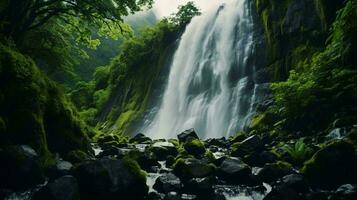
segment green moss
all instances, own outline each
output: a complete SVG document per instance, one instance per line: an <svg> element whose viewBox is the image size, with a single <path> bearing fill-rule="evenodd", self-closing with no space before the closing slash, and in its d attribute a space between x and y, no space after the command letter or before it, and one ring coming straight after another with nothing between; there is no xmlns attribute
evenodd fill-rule
<svg viewBox="0 0 357 200"><path fill-rule="evenodd" d="M310 181L310 182L314 184L319 185L325 188L334 188L344 183L356 181L356 175L357 160L354 154L355 150L353 146L350 142L346 141L337 141L329 144L325 147L317 152L311 159L307 161L302 169L302 171Z"/></svg>
<svg viewBox="0 0 357 200"><path fill-rule="evenodd" d="M125 157L121 160L123 161L125 166L128 168L131 173L135 175L135 177L138 177L138 181L142 183L146 184L146 175L145 171L141 170L141 169L138 163L134 160L130 158L126 157Z"/></svg>
<svg viewBox="0 0 357 200"><path fill-rule="evenodd" d="M205 147L203 142L198 139L194 139L194 140L189 141L184 144L183 146L186 151L190 154L196 156L194 157L198 157L204 154L206 151Z"/></svg>
<svg viewBox="0 0 357 200"><path fill-rule="evenodd" d="M57 153L64 153L74 149L79 149L88 150L88 140L78 116L71 104L65 97L62 91L55 83L51 81L41 72L30 58L21 54L14 49L0 43L0 65L2 69L0 73L0 92L3 96L0 105L0 116L6 117L6 130L0 137L0 144L27 144L33 147L39 154L41 158L42 165L49 166L54 162L50 152Z"/></svg>

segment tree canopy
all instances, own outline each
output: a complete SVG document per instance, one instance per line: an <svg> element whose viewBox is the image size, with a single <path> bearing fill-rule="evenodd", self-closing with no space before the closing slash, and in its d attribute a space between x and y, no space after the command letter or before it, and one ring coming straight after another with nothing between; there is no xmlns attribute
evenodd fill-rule
<svg viewBox="0 0 357 200"><path fill-rule="evenodd" d="M189 1L187 4L179 6L178 8L178 12L172 15L169 19L171 22L177 25L185 25L189 23L193 17L197 16L201 14L200 10L196 6L193 1Z"/></svg>
<svg viewBox="0 0 357 200"><path fill-rule="evenodd" d="M102 30L112 36L119 30L123 32L123 17L140 10L144 6L151 6L153 0L0 0L0 33L6 37L10 37L17 42L21 41L25 33L43 26L47 23L55 18L58 22L69 26L70 29L79 36L90 36L90 28L94 27ZM84 37L78 37L85 41Z"/></svg>

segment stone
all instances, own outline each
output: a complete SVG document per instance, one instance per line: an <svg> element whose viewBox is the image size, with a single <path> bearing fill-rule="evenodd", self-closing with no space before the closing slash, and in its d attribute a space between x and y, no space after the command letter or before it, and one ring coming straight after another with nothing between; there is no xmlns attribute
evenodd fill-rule
<svg viewBox="0 0 357 200"><path fill-rule="evenodd" d="M73 176L67 175L59 178L49 183L45 186L35 193L32 199L35 200L50 200L48 199L55 200L79 200L80 198L79 190L77 181Z"/></svg>
<svg viewBox="0 0 357 200"><path fill-rule="evenodd" d="M208 147L210 146L214 146L222 148L227 148L229 146L229 142L224 138L226 137L221 137L223 138L212 138L205 141Z"/></svg>
<svg viewBox="0 0 357 200"><path fill-rule="evenodd" d="M251 166L263 167L266 163L273 163L277 161L278 157L277 155L269 151L264 151L260 152L254 152L244 157L244 161Z"/></svg>
<svg viewBox="0 0 357 200"><path fill-rule="evenodd" d="M163 161L167 159L168 156L177 156L178 152L176 148L172 143L166 142L156 142L150 147L150 151L153 152L156 157L159 161Z"/></svg>
<svg viewBox="0 0 357 200"><path fill-rule="evenodd" d="M152 139L148 137L141 133L138 133L138 134L134 136L134 137L129 140L130 143L145 144L150 144L152 143Z"/></svg>
<svg viewBox="0 0 357 200"><path fill-rule="evenodd" d="M40 165L39 158L38 154L30 146L24 145L19 146L17 145L7 145L3 146L0 146L0 163L1 161L0 170L0 188L5 189L15 189L13 190L22 189L26 189L28 188L44 182L44 174L42 169Z"/></svg>
<svg viewBox="0 0 357 200"><path fill-rule="evenodd" d="M298 174L290 174L283 177L281 182L284 186L292 189L298 192L305 192L309 190L309 188L305 179L302 175Z"/></svg>
<svg viewBox="0 0 357 200"><path fill-rule="evenodd" d="M202 198L211 196L214 192L213 186L216 181L211 177L206 177L204 178L195 178L191 179L185 183L184 187L184 191L188 193L197 195L197 196Z"/></svg>
<svg viewBox="0 0 357 200"><path fill-rule="evenodd" d="M263 146L261 140L259 136L255 135L254 135L252 136L251 136L242 141L243 142L233 144L234 147L232 149L231 155L235 157L243 157L246 155L255 151L257 151Z"/></svg>
<svg viewBox="0 0 357 200"><path fill-rule="evenodd" d="M238 158L231 157L224 160L220 166L218 167L217 174L218 178L225 181L230 184L249 184L253 182L252 177L251 168L241 160Z"/></svg>
<svg viewBox="0 0 357 200"><path fill-rule="evenodd" d="M286 175L294 173L291 166L287 163L282 162L278 162L276 163L272 163L274 164L269 163L265 165L264 166L258 173L257 175L261 181L269 183L276 181Z"/></svg>
<svg viewBox="0 0 357 200"><path fill-rule="evenodd" d="M130 151L128 155L131 158L137 161L141 168L146 171L151 171L155 166L160 167L160 163L158 161L156 157L151 151L147 150L146 150L143 152L136 150L134 151Z"/></svg>
<svg viewBox="0 0 357 200"><path fill-rule="evenodd" d="M331 200L356 200L357 198L357 186L355 183L354 185L350 184L343 184L345 185L341 185L332 195L330 199Z"/></svg>
<svg viewBox="0 0 357 200"><path fill-rule="evenodd" d="M172 173L168 173L157 178L154 185L153 186L154 189L161 193L165 193L166 194L172 191L178 192L182 189L182 185L180 179L173 174Z"/></svg>
<svg viewBox="0 0 357 200"><path fill-rule="evenodd" d="M336 141L329 144L314 154L312 158L306 162L302 170L302 171L307 178L310 184L314 185L313 186L325 189L335 189L341 185L347 183L357 183L357 158L353 144L349 142L341 140L343 141Z"/></svg>
<svg viewBox="0 0 357 200"><path fill-rule="evenodd" d="M215 172L215 166L213 165L198 159L192 158L189 158L185 159L181 159L177 160L175 164L174 163L173 173L177 176L184 180L188 180L192 178L202 178L210 176L214 174Z"/></svg>
<svg viewBox="0 0 357 200"><path fill-rule="evenodd" d="M83 199L116 199L120 197L124 199L142 199L147 196L148 188L146 184L146 176L139 166L136 162L128 158L120 160L109 159L104 159L92 161L88 161L80 165L75 169L74 174L78 181L81 197Z"/></svg>
<svg viewBox="0 0 357 200"><path fill-rule="evenodd" d="M183 144L184 148L187 152L188 153L192 155L197 158L203 157L202 156L206 151L205 147L203 143L203 142L198 139L194 139L189 141L188 141Z"/></svg>
<svg viewBox="0 0 357 200"><path fill-rule="evenodd" d="M182 143L186 142L190 139L199 139L199 138L196 133L194 129L189 129L183 132L178 135L177 136L180 143Z"/></svg>

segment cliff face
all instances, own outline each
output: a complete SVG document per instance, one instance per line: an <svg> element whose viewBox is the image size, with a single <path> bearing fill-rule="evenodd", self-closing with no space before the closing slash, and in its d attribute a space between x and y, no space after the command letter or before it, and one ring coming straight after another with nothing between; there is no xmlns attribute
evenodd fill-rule
<svg viewBox="0 0 357 200"><path fill-rule="evenodd" d="M122 51L112 62L110 66L110 77L108 83L108 87L110 90L109 98L98 113L99 121L105 129L107 128L120 134L133 134L143 122L145 117L149 117L149 112L157 103L167 80L170 64L177 44L176 42L180 35L182 30L172 27L164 22L157 25L156 27L146 31L143 35L135 38L124 43L122 47Z"/></svg>
<svg viewBox="0 0 357 200"><path fill-rule="evenodd" d="M67 99L55 83L47 78L37 67L32 59L18 52L13 48L0 44L0 145L31 145L40 155L44 164L49 161L52 153L58 153L65 155L72 150L80 149L85 151L89 150L89 142L86 132L70 102Z"/></svg>
<svg viewBox="0 0 357 200"><path fill-rule="evenodd" d="M327 1L329 0L284 0L280 1L274 0L255 0L255 5L259 20L258 22L263 28L266 42L267 66L271 76L271 81L285 80L288 77L290 69L303 70L303 65L309 61L313 55L324 47L332 23L336 16L336 11L343 6L343 0Z"/></svg>

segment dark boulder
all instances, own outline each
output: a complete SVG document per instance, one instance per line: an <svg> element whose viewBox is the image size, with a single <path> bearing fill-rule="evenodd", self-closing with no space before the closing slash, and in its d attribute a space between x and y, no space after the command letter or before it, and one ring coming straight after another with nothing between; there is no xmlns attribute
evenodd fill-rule
<svg viewBox="0 0 357 200"><path fill-rule="evenodd" d="M254 152L244 157L244 161L251 166L263 167L266 163L273 163L277 161L278 157L277 155L269 151L264 151L260 152Z"/></svg>
<svg viewBox="0 0 357 200"><path fill-rule="evenodd" d="M226 140L225 137L221 137L223 138L212 138L205 141L208 147L210 146L214 146L222 148L227 148L229 145L229 141Z"/></svg>
<svg viewBox="0 0 357 200"><path fill-rule="evenodd" d="M214 174L215 170L215 166L213 165L198 159L192 158L189 158L185 159L181 159L177 160L175 164L174 163L173 173L177 176L184 180L188 180L192 178L202 178L210 176Z"/></svg>
<svg viewBox="0 0 357 200"><path fill-rule="evenodd" d="M192 155L197 158L201 158L202 156L206 151L205 147L203 142L198 139L192 139L194 140L190 140L184 143L184 148L187 152L188 153Z"/></svg>
<svg viewBox="0 0 357 200"><path fill-rule="evenodd" d="M72 163L65 161L61 159L57 159L55 165L51 166L47 171L46 175L50 177L51 178L56 178L64 176L70 174L73 167Z"/></svg>
<svg viewBox="0 0 357 200"><path fill-rule="evenodd" d="M153 152L153 153L159 161L163 161L167 159L168 156L177 156L178 152L176 148L172 143L166 142L156 142L150 147L150 151Z"/></svg>
<svg viewBox="0 0 357 200"><path fill-rule="evenodd" d="M218 178L225 181L230 184L257 184L257 182L255 181L251 172L251 168L246 164L238 158L231 157L224 160L218 168L217 173Z"/></svg>
<svg viewBox="0 0 357 200"><path fill-rule="evenodd" d="M236 143L231 146L233 146L232 150L231 155L237 157L243 157L248 154L259 150L263 147L263 144L259 136L255 135L254 135L247 138L241 142Z"/></svg>
<svg viewBox="0 0 357 200"><path fill-rule="evenodd" d="M357 186L356 184L352 185L350 184L346 184L341 186L333 193L330 199L331 200L356 200L357 198Z"/></svg>
<svg viewBox="0 0 357 200"><path fill-rule="evenodd" d="M195 178L191 179L185 183L184 188L185 193L194 194L201 198L205 198L206 196L206 199L211 196L214 192L213 185L215 184L216 180L213 179L215 178L210 177L207 177L203 178Z"/></svg>
<svg viewBox="0 0 357 200"><path fill-rule="evenodd" d="M44 182L44 178L42 169L40 164L39 157L35 151L31 147L24 145L20 146L10 145L5 146L0 146L0 188L7 189L25 189L36 185Z"/></svg>
<svg viewBox="0 0 357 200"><path fill-rule="evenodd" d="M132 160L126 158L122 160L104 159L93 161L88 161L78 166L75 170L75 176L78 181L82 200L83 199L118 199L118 197L125 199L143 199L147 194L148 190L145 173L141 170L138 164Z"/></svg>
<svg viewBox="0 0 357 200"><path fill-rule="evenodd" d="M303 192L301 193L308 191L309 188L307 183L305 179L302 175L298 174L291 174L283 177L281 181L281 184L298 192Z"/></svg>
<svg viewBox="0 0 357 200"><path fill-rule="evenodd" d="M35 193L32 199L35 200L50 200L48 199L55 200L79 200L80 196L77 181L73 176L67 175L62 177L61 177L49 183L45 186Z"/></svg>
<svg viewBox="0 0 357 200"><path fill-rule="evenodd" d="M153 167L160 167L160 162L159 164L158 160L152 151L146 150L143 152L136 150L134 150L129 152L128 156L133 159L137 161L141 168L146 171L152 171Z"/></svg>
<svg viewBox="0 0 357 200"><path fill-rule="evenodd" d="M305 175L310 183L315 186L328 189L335 189L343 184L350 183L357 183L357 158L353 144L349 142L345 141L337 141L331 143L324 148L315 153L311 159L306 162L302 170Z"/></svg>
<svg viewBox="0 0 357 200"><path fill-rule="evenodd" d="M150 144L152 143L152 139L148 137L141 133L138 133L138 134L134 136L134 137L129 140L130 143L143 144Z"/></svg>
<svg viewBox="0 0 357 200"><path fill-rule="evenodd" d="M178 135L177 135L179 142L183 143L191 139L199 139L199 138L196 133L194 129L191 129L187 130L183 132Z"/></svg>
<svg viewBox="0 0 357 200"><path fill-rule="evenodd" d="M165 193L166 194L172 191L179 192L181 191L182 187L182 185L180 179L173 174L172 173L168 173L157 178L154 185L153 186L154 189L161 193Z"/></svg>
<svg viewBox="0 0 357 200"><path fill-rule="evenodd" d="M284 177L282 179L277 185L273 186L272 191L263 199L266 200L297 200L304 199L305 196L308 191L308 187L307 184L302 175L295 174L291 174Z"/></svg>
<svg viewBox="0 0 357 200"><path fill-rule="evenodd" d="M270 164L270 163L265 165L257 174L260 180L264 182L270 183L278 180L286 175L294 173L290 164L283 162L278 162L276 163Z"/></svg>

